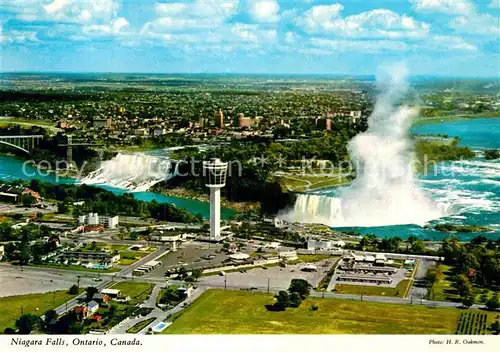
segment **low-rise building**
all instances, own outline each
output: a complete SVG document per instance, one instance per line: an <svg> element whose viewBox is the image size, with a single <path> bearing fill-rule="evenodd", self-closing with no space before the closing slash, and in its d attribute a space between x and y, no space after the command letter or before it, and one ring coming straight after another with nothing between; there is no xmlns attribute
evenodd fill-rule
<svg viewBox="0 0 500 352"><path fill-rule="evenodd" d="M112 265L120 260L120 253L113 254L106 252L99 252L77 251L65 251L61 253L61 258L66 260L69 262L73 262L77 261L84 262L99 263L104 264L108 266Z"/></svg>
<svg viewBox="0 0 500 352"><path fill-rule="evenodd" d="M149 135L149 131L147 129L143 128L139 128L134 131L134 134L137 136L147 136Z"/></svg>
<svg viewBox="0 0 500 352"><path fill-rule="evenodd" d="M121 291L117 289L102 289L100 292L103 294L107 295L111 298L118 298L118 295L119 297Z"/></svg>
<svg viewBox="0 0 500 352"><path fill-rule="evenodd" d="M90 315L96 313L99 308L99 304L96 301L92 300L87 305L87 309Z"/></svg>
<svg viewBox="0 0 500 352"><path fill-rule="evenodd" d="M104 216L99 216L98 213L90 213L86 215L79 216L79 223L81 224L95 226L102 225L108 228L114 229L115 228L119 225L119 217L117 216L112 217Z"/></svg>
<svg viewBox="0 0 500 352"><path fill-rule="evenodd" d="M178 291L181 297L187 298L191 296L193 294L194 290L195 289L191 286L187 287L180 287L179 286Z"/></svg>
<svg viewBox="0 0 500 352"><path fill-rule="evenodd" d="M331 248L332 248L332 241L326 240L309 239L307 242L307 249L310 250L327 250Z"/></svg>
<svg viewBox="0 0 500 352"><path fill-rule="evenodd" d="M289 251L279 252L278 255L280 259L290 261L296 260L298 259L297 252L293 250L294 251Z"/></svg>
<svg viewBox="0 0 500 352"><path fill-rule="evenodd" d="M105 295L107 294L100 293L96 293L92 296L92 300L96 302L105 303L107 303L109 300L109 296Z"/></svg>
<svg viewBox="0 0 500 352"><path fill-rule="evenodd" d="M95 128L108 128L108 129L112 127L112 119L110 118L95 118L94 117L92 126Z"/></svg>

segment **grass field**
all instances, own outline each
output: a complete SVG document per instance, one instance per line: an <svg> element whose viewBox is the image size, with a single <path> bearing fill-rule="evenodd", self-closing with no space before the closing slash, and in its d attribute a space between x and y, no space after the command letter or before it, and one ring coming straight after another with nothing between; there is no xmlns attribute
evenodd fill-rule
<svg viewBox="0 0 500 352"><path fill-rule="evenodd" d="M396 288L391 287L375 286L350 285L340 284L335 284L336 293L361 295L361 291L363 291L363 295L368 296L395 296L404 298L412 282L411 280L402 280L397 286Z"/></svg>
<svg viewBox="0 0 500 352"><path fill-rule="evenodd" d="M4 329L8 327L13 327L14 329L15 322L22 312L25 314L30 313L30 314L43 315L49 310L59 306L73 297L65 291L57 291L41 294L34 294L5 297L0 298L0 333L3 333Z"/></svg>
<svg viewBox="0 0 500 352"><path fill-rule="evenodd" d="M316 262L332 258L332 256L330 255L319 254L301 255L299 253L298 258L299 259L295 262L303 262L305 263Z"/></svg>
<svg viewBox="0 0 500 352"><path fill-rule="evenodd" d="M440 269L443 273L443 278L435 282L432 287L430 293L430 299L438 301L446 301L459 302L462 300L456 290L453 286L452 275L453 277L453 267L445 265L440 265ZM486 302L480 298L484 295L488 299L493 295L493 291L488 289L480 288L474 286L473 291L475 298L475 303L482 303Z"/></svg>
<svg viewBox="0 0 500 352"><path fill-rule="evenodd" d="M455 334L462 311L455 308L431 308L423 306L398 305L381 303L315 298L307 298L299 308L289 308L283 312L272 312L265 309L265 304L272 304L274 300L272 295L254 292L209 290L185 310L183 314L168 328L162 333L169 334ZM314 312L310 309L313 304L320 308Z"/></svg>
<svg viewBox="0 0 500 352"><path fill-rule="evenodd" d="M119 289L124 296L130 296L131 302L135 301L136 302L141 302L149 298L154 285L149 283L135 282L121 282L116 284L111 287L113 289Z"/></svg>
<svg viewBox="0 0 500 352"><path fill-rule="evenodd" d="M336 175L315 175L299 174L287 176L289 175L280 176L280 181L284 183L287 189L294 191L300 191L313 190L328 187L338 186L339 185L348 183L350 181L344 177L340 177Z"/></svg>

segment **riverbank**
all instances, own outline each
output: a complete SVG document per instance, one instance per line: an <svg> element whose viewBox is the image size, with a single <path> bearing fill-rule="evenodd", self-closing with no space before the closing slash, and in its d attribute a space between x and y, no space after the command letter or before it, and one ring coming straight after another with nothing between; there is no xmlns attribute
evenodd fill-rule
<svg viewBox="0 0 500 352"><path fill-rule="evenodd" d="M427 124L433 124L447 122L451 122L469 120L488 118L500 118L500 111L493 112L483 113L471 115L447 115L432 117L425 117L421 116L417 118L412 121L412 127L421 126Z"/></svg>
<svg viewBox="0 0 500 352"><path fill-rule="evenodd" d="M183 188L171 188L173 189L163 190L155 193L157 193L168 196L181 198L195 200L202 202L209 202L209 198L208 194L205 194L191 190ZM221 202L222 207L228 208L234 210L238 212L244 212L258 210L260 209L260 204L257 202L233 202L226 199L222 199Z"/></svg>

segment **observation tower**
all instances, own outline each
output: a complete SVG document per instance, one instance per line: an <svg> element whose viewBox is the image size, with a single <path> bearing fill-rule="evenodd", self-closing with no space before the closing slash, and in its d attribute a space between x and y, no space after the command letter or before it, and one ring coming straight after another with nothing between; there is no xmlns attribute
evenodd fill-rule
<svg viewBox="0 0 500 352"><path fill-rule="evenodd" d="M228 162L222 162L219 158L215 158L208 161L203 162L203 169L206 181L205 185L210 189L210 238L217 241L220 237L220 198L221 188L225 186L226 182L227 170Z"/></svg>

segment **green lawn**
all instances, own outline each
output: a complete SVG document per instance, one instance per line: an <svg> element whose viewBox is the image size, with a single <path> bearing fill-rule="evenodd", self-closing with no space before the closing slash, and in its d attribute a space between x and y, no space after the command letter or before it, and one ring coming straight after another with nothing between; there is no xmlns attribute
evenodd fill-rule
<svg viewBox="0 0 500 352"><path fill-rule="evenodd" d="M452 276L453 278L453 267L445 265L440 265L440 268L443 273L443 278L435 282L431 289L429 298L436 301L446 301L459 302L462 300L453 285ZM487 298L491 298L494 292L488 289L481 288L474 286L473 288L473 292L475 296L475 302L480 304L485 302L480 299L484 292Z"/></svg>
<svg viewBox="0 0 500 352"><path fill-rule="evenodd" d="M111 287L113 289L119 289L124 296L130 296L131 300L130 302L141 302L149 298L150 295L154 286L154 285L150 283L134 282L121 282L116 284Z"/></svg>
<svg viewBox="0 0 500 352"><path fill-rule="evenodd" d="M147 326L157 318L152 317L154 318L150 318L137 323L137 324L132 327L125 332L135 334L137 333L144 329Z"/></svg>
<svg viewBox="0 0 500 352"><path fill-rule="evenodd" d="M391 287L375 286L352 285L340 284L336 284L335 287L336 293L347 294L361 295L361 291L363 291L363 295L368 296L395 296L404 298L409 290L410 285L411 287L412 280L402 280L397 286L396 288Z"/></svg>
<svg viewBox="0 0 500 352"><path fill-rule="evenodd" d="M313 254L309 255L298 255L298 259L297 262L302 262L306 263L322 261L322 260L331 259L332 257L331 255L319 254Z"/></svg>
<svg viewBox="0 0 500 352"><path fill-rule="evenodd" d="M457 328L461 310L453 308L430 308L423 306L398 305L370 302L314 298L307 298L299 308L289 308L283 312L270 312L264 306L274 302L272 295L254 292L209 290L185 310L164 333L169 334L454 334ZM313 304L320 308L314 312L310 309Z"/></svg>
<svg viewBox="0 0 500 352"><path fill-rule="evenodd" d="M25 314L30 313L30 314L43 315L49 310L57 307L74 297L65 291L55 291L50 293L21 295L0 298L0 333L3 333L4 329L8 327L13 327L14 329L15 322L22 312Z"/></svg>
<svg viewBox="0 0 500 352"><path fill-rule="evenodd" d="M30 126L51 127L55 128L56 122L43 120L33 120L18 118L12 118L10 119L0 120L0 124L14 124Z"/></svg>
<svg viewBox="0 0 500 352"><path fill-rule="evenodd" d="M347 183L350 181L346 178L342 177L338 177L334 175L330 176L325 176L305 175L300 174L296 175L292 175L289 177L285 176L281 176L280 179L287 187L289 189L295 191L299 191L312 190L322 188L335 186Z"/></svg>

